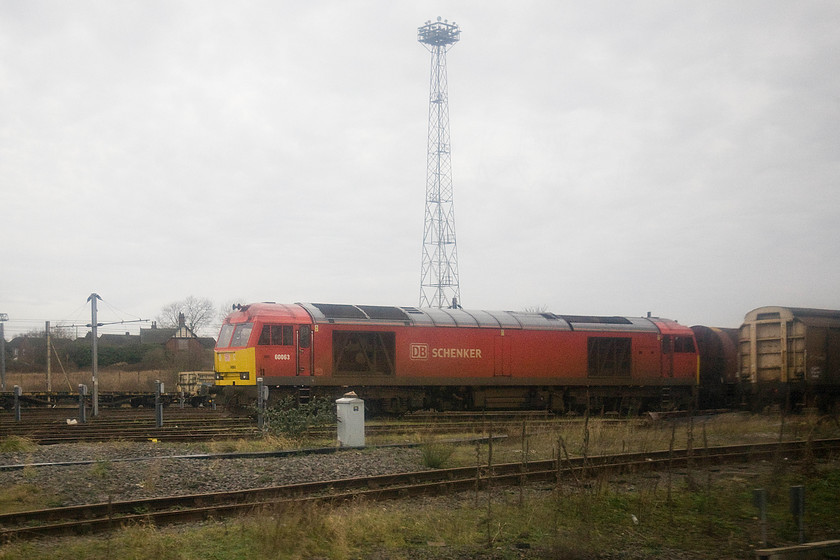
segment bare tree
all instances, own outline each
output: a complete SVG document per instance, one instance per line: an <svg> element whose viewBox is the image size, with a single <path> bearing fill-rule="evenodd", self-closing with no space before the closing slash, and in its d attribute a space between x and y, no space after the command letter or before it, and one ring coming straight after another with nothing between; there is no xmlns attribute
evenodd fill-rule
<svg viewBox="0 0 840 560"><path fill-rule="evenodd" d="M193 332L196 333L201 329L212 323L215 318L215 306L211 300L206 298L198 298L194 296L189 296L183 300L177 301L166 305L162 308L161 313L157 318L158 323L163 327L179 327L180 317L183 313L185 325Z"/></svg>
<svg viewBox="0 0 840 560"><path fill-rule="evenodd" d="M536 305L532 306L525 307L523 311L527 313L544 313L548 312L548 305Z"/></svg>

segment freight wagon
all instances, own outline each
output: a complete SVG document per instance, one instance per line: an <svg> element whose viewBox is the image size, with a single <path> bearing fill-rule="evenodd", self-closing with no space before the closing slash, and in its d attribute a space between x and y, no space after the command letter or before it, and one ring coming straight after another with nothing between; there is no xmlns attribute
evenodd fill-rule
<svg viewBox="0 0 840 560"><path fill-rule="evenodd" d="M747 393L744 400L756 406L775 403L791 406L817 406L823 409L831 408L840 395L840 311L772 306L758 308L747 313L739 332L738 359L738 380L743 391Z"/></svg>

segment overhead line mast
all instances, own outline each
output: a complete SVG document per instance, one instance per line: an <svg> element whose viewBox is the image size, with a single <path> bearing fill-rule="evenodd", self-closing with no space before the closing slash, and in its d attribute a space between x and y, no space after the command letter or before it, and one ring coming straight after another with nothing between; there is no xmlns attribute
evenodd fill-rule
<svg viewBox="0 0 840 560"><path fill-rule="evenodd" d="M431 54L431 70L428 133L426 198L422 257L420 307L460 307L460 291L457 258L451 164L446 62L446 53L460 38L460 30L455 22L450 23L438 17L436 22L428 21L418 29L418 40Z"/></svg>

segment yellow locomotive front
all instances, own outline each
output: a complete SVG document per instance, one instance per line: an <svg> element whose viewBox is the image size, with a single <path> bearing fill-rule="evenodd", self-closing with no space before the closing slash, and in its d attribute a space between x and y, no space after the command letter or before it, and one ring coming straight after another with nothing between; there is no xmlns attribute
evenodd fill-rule
<svg viewBox="0 0 840 560"><path fill-rule="evenodd" d="M238 324L228 323L223 324L220 333L215 349L214 364L216 385L222 386L245 385L256 385L256 359L254 346L247 347L253 328L252 322Z"/></svg>

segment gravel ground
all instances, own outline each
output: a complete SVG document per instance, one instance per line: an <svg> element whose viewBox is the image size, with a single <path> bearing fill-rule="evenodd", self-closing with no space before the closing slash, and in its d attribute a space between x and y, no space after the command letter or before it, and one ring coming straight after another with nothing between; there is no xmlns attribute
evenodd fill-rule
<svg viewBox="0 0 840 560"><path fill-rule="evenodd" d="M202 459L168 458L172 456L201 454L193 448L151 443L121 443L117 444L75 444L44 446L31 453L0 453L0 465L30 465L20 469L0 469L0 489L20 484L29 485L43 493L43 501L51 507L130 500L160 496L203 493L290 484L294 483L423 470L421 452L415 448L394 448L347 450L326 454L305 454L273 458L218 458ZM73 462L78 461L96 461L91 464L48 466L35 466L40 463Z"/></svg>

